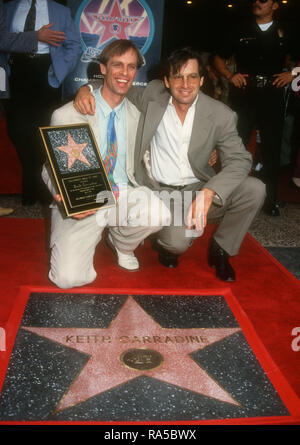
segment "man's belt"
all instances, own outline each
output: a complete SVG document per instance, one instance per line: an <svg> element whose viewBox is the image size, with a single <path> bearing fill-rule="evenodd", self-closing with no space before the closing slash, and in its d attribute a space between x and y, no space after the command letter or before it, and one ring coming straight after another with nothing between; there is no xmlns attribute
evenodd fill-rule
<svg viewBox="0 0 300 445"><path fill-rule="evenodd" d="M183 188L187 186L187 184L185 185L170 185L158 182L159 185L164 188L170 188L174 190L179 190L179 191L183 189Z"/></svg>
<svg viewBox="0 0 300 445"><path fill-rule="evenodd" d="M48 57L49 61L51 58L50 53L45 53L41 54L35 53L26 53L22 54L20 53L16 53L10 56L10 63L26 61L33 59L36 60L47 59Z"/></svg>
<svg viewBox="0 0 300 445"><path fill-rule="evenodd" d="M274 87L273 83L275 79L274 78L273 76L259 75L260 74L256 75L250 75L247 79L247 84L246 88L248 87L257 88Z"/></svg>

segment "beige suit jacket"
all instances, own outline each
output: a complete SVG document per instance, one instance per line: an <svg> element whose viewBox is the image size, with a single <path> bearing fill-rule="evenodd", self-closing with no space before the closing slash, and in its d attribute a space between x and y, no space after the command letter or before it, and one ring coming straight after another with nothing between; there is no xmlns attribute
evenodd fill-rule
<svg viewBox="0 0 300 445"><path fill-rule="evenodd" d="M125 98L127 143L126 148L126 171L131 184L137 186L133 173L134 171L134 153L135 139L140 113L134 105ZM96 141L100 149L99 136L99 128L97 115L83 115L77 112L73 106L73 102L69 102L55 111L52 116L50 125L54 126L81 123L89 123L95 137ZM48 164L45 164L43 168L42 175L43 179L53 196L58 193L55 182Z"/></svg>

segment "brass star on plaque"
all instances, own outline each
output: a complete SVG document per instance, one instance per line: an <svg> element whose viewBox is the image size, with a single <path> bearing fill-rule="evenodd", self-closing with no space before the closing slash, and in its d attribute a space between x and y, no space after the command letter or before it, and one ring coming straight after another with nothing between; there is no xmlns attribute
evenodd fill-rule
<svg viewBox="0 0 300 445"><path fill-rule="evenodd" d="M89 162L83 154L83 151L87 145L87 143L85 143L79 144L75 142L70 133L68 133L68 145L64 146L60 146L56 148L68 155L68 169L70 169L76 160L78 160L90 166Z"/></svg>

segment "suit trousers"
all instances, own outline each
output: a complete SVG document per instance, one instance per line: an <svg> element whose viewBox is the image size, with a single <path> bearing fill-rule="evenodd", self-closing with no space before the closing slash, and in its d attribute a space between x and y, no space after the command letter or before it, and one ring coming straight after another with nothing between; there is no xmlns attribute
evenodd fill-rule
<svg viewBox="0 0 300 445"><path fill-rule="evenodd" d="M281 88L270 87L258 88L248 88L244 90L232 87L230 94L230 105L237 114L238 118L237 128L245 146L249 145L248 144L253 130L259 130L261 141L261 152L263 167L260 178L266 183L267 196L271 203L276 202L280 167L280 159L284 119L284 90Z"/></svg>
<svg viewBox="0 0 300 445"><path fill-rule="evenodd" d="M129 186L121 189L117 206L101 209L95 214L79 220L72 218L63 218L60 211L57 207L52 208L51 236L50 243L51 253L49 279L60 288L70 288L87 284L95 280L97 274L94 267L94 256L96 248L101 239L103 231L108 226L115 247L124 254L132 253L145 238L158 231L165 225L170 224L170 213L167 207L147 187L140 187L134 188Z"/></svg>
<svg viewBox="0 0 300 445"><path fill-rule="evenodd" d="M218 205L217 200L214 201L209 210L208 215L208 222L214 222L219 221L218 228L214 234L214 238L221 247L230 255L236 255L240 248L242 242L255 217L263 205L266 195L265 186L259 179L252 177L247 177L232 193L223 205ZM205 184L198 182L193 184L188 185L181 189L180 194L174 194L180 202L184 201L185 206L177 205L172 207L172 224L168 227L164 227L157 235L157 242L167 251L175 255L179 255L185 252L192 244L196 236L191 236L184 223L179 225L181 219L184 221L195 193L203 188ZM185 199L180 197L180 195L185 196ZM172 191L166 187L165 190Z"/></svg>
<svg viewBox="0 0 300 445"><path fill-rule="evenodd" d="M39 126L49 126L52 113L61 103L61 89L52 88L48 83L48 72L51 61L50 54L38 55L32 57L28 54L14 54L11 60L10 93L10 99L7 100L6 107L7 126L8 134L14 145L18 155L22 168L22 191L23 197L34 201L38 199L42 201L46 197L48 197L48 193L41 179L41 169L46 157L45 152L39 130Z"/></svg>

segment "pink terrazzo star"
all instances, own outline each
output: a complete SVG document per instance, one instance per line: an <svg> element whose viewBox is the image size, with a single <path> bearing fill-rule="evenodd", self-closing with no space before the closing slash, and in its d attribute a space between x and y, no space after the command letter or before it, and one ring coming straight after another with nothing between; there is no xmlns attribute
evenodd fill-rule
<svg viewBox="0 0 300 445"><path fill-rule="evenodd" d="M70 133L68 133L68 145L66 146L60 146L56 148L61 151L62 151L68 155L68 169L70 169L76 160L77 160L81 161L90 166L91 165L83 154L83 150L84 150L88 143L85 143L79 144L75 142Z"/></svg>
<svg viewBox="0 0 300 445"><path fill-rule="evenodd" d="M56 412L60 411L78 404L96 395L143 375L225 402L235 405L240 405L193 360L189 354L221 340L239 331L241 328L222 328L208 329L204 328L178 329L163 328L150 317L132 297L128 297L118 314L107 329L81 328L45 328L23 327L23 329L87 354L89 357L87 362L81 371L57 406ZM152 369L140 370L129 367L121 360L125 353L133 349L142 352L152 350L163 358L162 363Z"/></svg>

